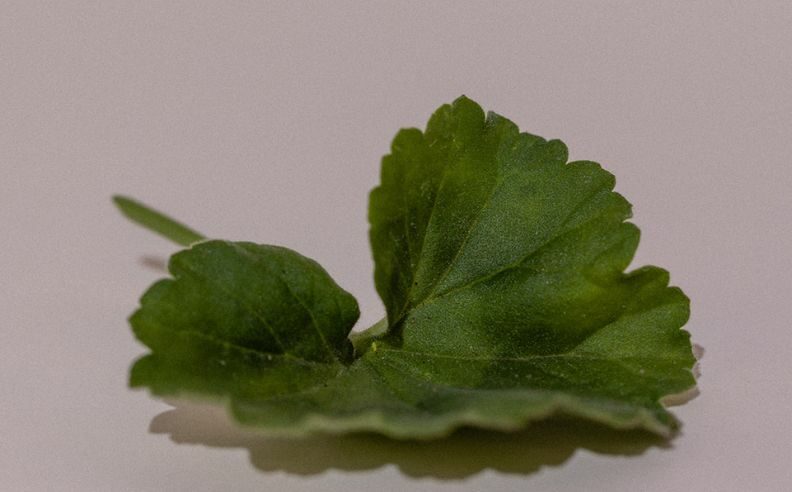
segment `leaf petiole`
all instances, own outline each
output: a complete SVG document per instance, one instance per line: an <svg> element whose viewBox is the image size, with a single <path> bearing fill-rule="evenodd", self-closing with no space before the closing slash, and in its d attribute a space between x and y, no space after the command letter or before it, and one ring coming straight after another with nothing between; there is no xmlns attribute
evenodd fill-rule
<svg viewBox="0 0 792 492"><path fill-rule="evenodd" d="M131 198L119 195L114 195L113 201L122 213L133 222L178 244L184 246L189 246L196 242L204 240L204 236L171 218Z"/></svg>
<svg viewBox="0 0 792 492"><path fill-rule="evenodd" d="M370 327L363 331L350 333L349 338L354 348L356 358L361 356L371 348L373 342L387 333L388 325L387 316Z"/></svg>

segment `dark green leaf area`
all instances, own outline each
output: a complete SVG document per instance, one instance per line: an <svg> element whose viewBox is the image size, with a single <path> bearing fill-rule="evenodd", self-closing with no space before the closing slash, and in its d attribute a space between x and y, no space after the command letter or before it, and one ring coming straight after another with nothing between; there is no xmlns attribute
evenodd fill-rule
<svg viewBox="0 0 792 492"><path fill-rule="evenodd" d="M575 293L590 299L593 293L583 291L586 287L608 289L603 283L614 280L629 263L639 238L636 228L623 222L632 214L629 203L612 191L615 178L594 162L566 163L567 151L565 144L520 132L512 122L491 112L487 117L477 104L463 97L451 105L441 107L431 119L425 133L407 129L395 137L391 154L383 159L381 185L372 192L370 202L371 241L376 265L376 283L394 329L414 309L442 297L451 297L474 288L508 291L515 295L559 280L574 285L581 279L586 283Z"/></svg>
<svg viewBox="0 0 792 492"><path fill-rule="evenodd" d="M255 399L273 398L282 395L298 393L306 388L311 388L335 376L343 366L335 363L317 363L278 354L266 354L232 345L191 332L186 331L171 335L169 344L138 360L132 368L129 384L133 387L147 387L155 394L166 396L198 396L222 400Z"/></svg>
<svg viewBox="0 0 792 492"><path fill-rule="evenodd" d="M581 399L573 405L561 404L557 410L568 413L586 412L603 413L592 418L614 425L620 421L607 415L609 406L618 403L625 410L631 407L636 416L644 409L651 416L642 424L650 428L657 426L673 429L677 423L658 402L664 396L685 391L695 384L690 368L694 362L688 333L679 329L688 319L688 300L679 289L667 287L667 272L649 266L627 276L625 283L633 292L614 318L600 324L584 339L572 346L537 353L533 345L538 341L528 327L501 330L502 340L493 337L479 318L466 320L460 326L441 318L434 318L432 335L421 339L410 335L424 325L410 327L400 345L378 349L378 353L388 353L388 364L419 379L423 379L449 387L484 391L491 399L488 404L497 406L498 391L540 393L552 400L571 397ZM444 332L464 329L471 341L464 345L460 343L449 344Z"/></svg>
<svg viewBox="0 0 792 492"><path fill-rule="evenodd" d="M339 287L317 263L285 248L241 242L209 241L200 243L171 257L169 269L174 278L160 281L150 288L141 300L141 308L131 317L131 323L137 337L154 351L167 350L180 338L207 339L232 348L263 354L281 355L300 360L320 362L349 361L352 348L347 336L360 314L355 299Z"/></svg>

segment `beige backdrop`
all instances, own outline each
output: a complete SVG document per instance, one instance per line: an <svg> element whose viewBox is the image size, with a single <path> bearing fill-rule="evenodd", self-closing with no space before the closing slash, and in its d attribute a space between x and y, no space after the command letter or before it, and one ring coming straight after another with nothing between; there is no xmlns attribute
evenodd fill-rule
<svg viewBox="0 0 792 492"><path fill-rule="evenodd" d="M0 427L0 483L3 490L361 490L627 490L791 490L790 287L792 151L792 10L788 1L722 2L528 2L50 2L0 1ZM167 210L210 236L287 245L318 260L361 301L363 328L384 313L372 285L366 218L367 191L377 182L379 163L398 127L423 125L433 109L463 93L516 121L524 130L567 141L573 158L597 160L618 177L617 189L632 202L643 237L635 263L664 265L694 301L689 330L706 349L700 398L677 410L685 432L666 449L646 442L616 443L610 434L585 437L544 428L518 438L462 437L429 447L367 440L317 440L299 445L238 435L208 410L187 407L164 414L171 407L125 387L128 365L143 349L132 337L125 320L144 288L161 275L139 261L144 256L163 257L174 250L170 244L126 223L110 205L111 193L128 193Z"/></svg>

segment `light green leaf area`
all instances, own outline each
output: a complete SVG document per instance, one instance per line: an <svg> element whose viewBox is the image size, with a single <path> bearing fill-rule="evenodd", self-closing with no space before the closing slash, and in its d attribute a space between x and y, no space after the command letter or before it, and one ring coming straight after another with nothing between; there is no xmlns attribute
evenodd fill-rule
<svg viewBox="0 0 792 492"><path fill-rule="evenodd" d="M684 392L696 385L691 370L695 361L687 331L681 330L689 315L689 301L679 288L669 287L667 271L649 266L625 273L639 242L639 229L626 221L631 215L630 203L613 191L614 177L594 162L568 162L565 144L520 132L512 122L491 112L487 116L476 103L463 97L434 113L425 131L402 129L383 161L381 183L371 194L369 213L376 285L388 317L365 333L349 334L358 316L358 305L317 263L285 248L223 241L200 241L170 258L171 277L150 287L130 321L137 337L152 350L132 367L131 385L148 387L155 395L208 397L226 401L237 420L278 435L302 435L315 432L372 431L399 438L440 437L463 425L511 431L552 415L578 416L618 428L641 428L670 437L679 424L660 402L664 396Z"/></svg>

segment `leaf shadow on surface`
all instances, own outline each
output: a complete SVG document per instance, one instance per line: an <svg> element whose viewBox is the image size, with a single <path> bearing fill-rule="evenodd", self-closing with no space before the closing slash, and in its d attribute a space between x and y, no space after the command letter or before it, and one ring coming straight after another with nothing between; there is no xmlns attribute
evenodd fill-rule
<svg viewBox="0 0 792 492"><path fill-rule="evenodd" d="M161 413L152 419L149 431L154 434L167 434L177 444L196 444L216 448L244 448L248 450L252 465L265 472L279 471L300 475L314 475L333 469L348 471L366 471L394 464L407 476L446 479L462 479L489 469L511 474L531 474L545 467L561 466L579 450L613 456L637 456L652 448L671 449L670 441L644 431L618 431L597 424L568 419L556 419L537 423L520 432L506 433L463 428L446 438L429 441L399 441L375 434L362 433L342 436L326 435L297 439L267 437L235 425L222 406L180 402L172 409Z"/></svg>
<svg viewBox="0 0 792 492"><path fill-rule="evenodd" d="M157 255L143 255L138 258L138 263L142 266L159 273L167 273L168 271L167 262L168 264L168 258Z"/></svg>

